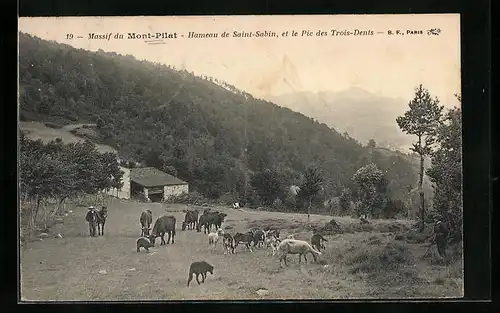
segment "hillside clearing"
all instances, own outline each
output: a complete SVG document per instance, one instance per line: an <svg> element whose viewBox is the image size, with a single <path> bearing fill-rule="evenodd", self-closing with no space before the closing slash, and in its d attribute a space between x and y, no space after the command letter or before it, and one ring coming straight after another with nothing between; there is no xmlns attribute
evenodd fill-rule
<svg viewBox="0 0 500 313"><path fill-rule="evenodd" d="M378 227L395 221L374 221L374 232L352 232L328 236L327 249L320 258L318 263L299 264L297 255L288 257L289 267L280 269L278 259L271 256L269 250L257 249L252 255L239 245L237 255L224 255L220 243L214 252L209 251L206 235L192 231L181 231L180 226L186 206L136 203L114 199L109 205L109 214L104 237L88 238L88 226L84 221L85 207L75 207L64 223L54 226L50 237L42 241L31 242L21 249L21 294L23 300L175 300L202 299L305 299L320 298L327 299L370 298L462 297L461 264L448 267L433 265L419 257L425 253L426 246L394 240L394 233L376 231ZM269 212L242 211L223 208L213 208L226 212L228 216L224 226L232 226L230 233L245 231L252 226L271 222L282 229L282 237L294 232L295 237L309 240L312 232L297 226L306 221L306 215ZM139 214L147 208L153 211L154 219L163 214L173 214L177 219L177 233L175 244L152 248L151 253L135 252L135 240L140 235ZM190 287L186 287L189 263L203 259L216 267L213 276L208 274L206 283L199 285L195 282ZM361 264L385 251L397 260L399 250L404 251L402 261L394 266L379 264L371 269ZM311 214L311 223L327 223L332 217ZM345 217L337 217L338 222L343 225L352 225L358 221ZM52 234L62 233L63 238L53 238ZM402 224L411 225L410 221L397 221ZM262 292L256 293L260 289L266 289L268 293Z"/></svg>
<svg viewBox="0 0 500 313"><path fill-rule="evenodd" d="M68 143L81 141L85 140L82 138L74 135L69 131L74 130L79 128L86 124L71 124L63 126L60 128L55 128L47 127L44 123L36 122L31 122L19 121L19 129L25 132L28 137L33 140L41 139L45 143L60 137L63 142ZM107 152L113 152L117 153L115 149L109 146L100 144L96 144L97 149L102 153Z"/></svg>

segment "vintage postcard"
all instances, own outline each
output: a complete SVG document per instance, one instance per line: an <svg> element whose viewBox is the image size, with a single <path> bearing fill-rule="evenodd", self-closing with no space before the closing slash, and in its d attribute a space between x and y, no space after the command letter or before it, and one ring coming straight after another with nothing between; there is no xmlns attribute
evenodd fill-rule
<svg viewBox="0 0 500 313"><path fill-rule="evenodd" d="M19 18L19 55L20 301L95 301L297 299L385 299L462 298L463 291L460 14L419 15L309 15L247 16L25 17Z"/></svg>

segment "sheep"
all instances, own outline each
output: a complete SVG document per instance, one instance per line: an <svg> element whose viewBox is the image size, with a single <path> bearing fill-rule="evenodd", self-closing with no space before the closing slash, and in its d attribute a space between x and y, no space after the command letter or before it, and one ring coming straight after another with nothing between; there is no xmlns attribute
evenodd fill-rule
<svg viewBox="0 0 500 313"><path fill-rule="evenodd" d="M312 253L315 263L317 260L317 256L321 255L321 253L313 248L307 241L292 239L285 239L279 244L278 249L278 253L280 261L280 267L282 267L282 261L284 260L285 265L288 266L286 258L288 254L299 254L299 264L301 261L301 257L304 256L305 262L307 262L306 253Z"/></svg>

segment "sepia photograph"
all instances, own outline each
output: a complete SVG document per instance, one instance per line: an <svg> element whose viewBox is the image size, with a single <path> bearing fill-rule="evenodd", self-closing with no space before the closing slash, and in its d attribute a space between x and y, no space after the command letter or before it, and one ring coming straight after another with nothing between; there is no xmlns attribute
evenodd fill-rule
<svg viewBox="0 0 500 313"><path fill-rule="evenodd" d="M18 24L18 139L20 302L63 301L294 300L459 299L464 296L462 159L461 51L459 14L391 14L383 15L278 15L75 17L20 17Z"/></svg>

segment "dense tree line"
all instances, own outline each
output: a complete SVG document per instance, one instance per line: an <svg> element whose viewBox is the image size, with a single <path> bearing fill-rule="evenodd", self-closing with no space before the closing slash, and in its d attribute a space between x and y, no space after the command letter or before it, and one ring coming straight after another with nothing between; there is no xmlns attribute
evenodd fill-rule
<svg viewBox="0 0 500 313"><path fill-rule="evenodd" d="M171 67L103 51L91 52L44 40L21 33L19 38L20 106L21 118L64 124L86 122L96 123L100 136L99 141L117 148L122 159L138 161L176 175L189 183L196 190L208 197L215 198L229 194L236 199L268 205L277 197L286 200L288 186L303 184L304 172L313 163L322 171L322 188L310 202L314 203L328 196L337 196L353 184L351 178L358 169L370 163L376 164L388 180L388 197L402 199L406 194L405 189L416 182L415 167L408 155L363 146L355 140L303 115L254 97L223 82L215 84L212 78L206 79Z"/></svg>
<svg viewBox="0 0 500 313"><path fill-rule="evenodd" d="M443 122L437 129L436 141L439 147L432 152L432 165L426 172L435 186L435 191L433 199L433 208L452 225L452 238L457 241L461 241L463 220L462 166L462 129L461 108L454 108L445 113Z"/></svg>
<svg viewBox="0 0 500 313"><path fill-rule="evenodd" d="M31 140L21 131L19 143L20 151L19 163L20 173L20 188L21 198L36 203L29 213L32 225L36 221L40 205L50 199L55 199L61 204L66 200L84 194L95 194L100 191L107 190L111 188L121 188L123 172L119 168L117 159L115 154L110 152L100 153L91 141L85 141L65 144L59 139L44 143L40 140ZM57 210L52 213L57 213Z"/></svg>

